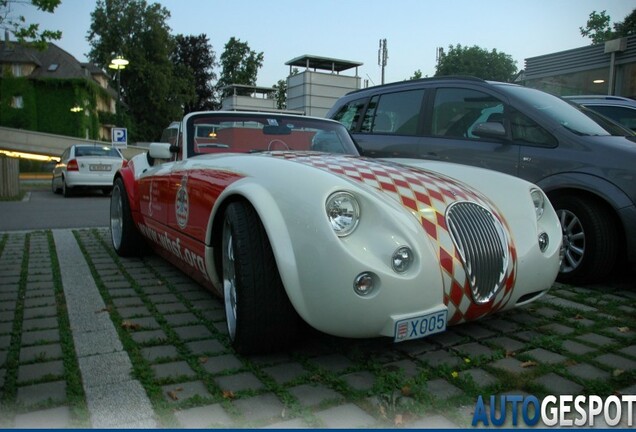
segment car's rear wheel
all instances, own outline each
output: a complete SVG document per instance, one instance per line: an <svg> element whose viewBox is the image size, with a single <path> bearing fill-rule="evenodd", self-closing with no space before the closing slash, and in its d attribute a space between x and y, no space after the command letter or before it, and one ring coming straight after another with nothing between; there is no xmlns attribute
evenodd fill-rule
<svg viewBox="0 0 636 432"><path fill-rule="evenodd" d="M558 278L559 281L569 283L591 283L608 276L613 270L618 259L619 235L613 216L607 207L595 200L572 196L562 196L552 200L562 227L563 237L564 255Z"/></svg>
<svg viewBox="0 0 636 432"><path fill-rule="evenodd" d="M222 266L224 297L227 327L232 344L236 351L243 354L262 353L282 349L295 341L300 333L301 321L287 297L267 234L254 208L246 202L234 202L229 205L225 212L222 235Z"/></svg>
<svg viewBox="0 0 636 432"><path fill-rule="evenodd" d="M55 182L55 178L53 177L51 181L51 185L52 191L54 194L58 194L60 193L60 189L56 187Z"/></svg>
<svg viewBox="0 0 636 432"><path fill-rule="evenodd" d="M128 198L123 181L119 177L115 182L112 192L110 206L110 220L111 238L113 246L118 255L125 257L143 255L146 249L145 241L141 236L133 221Z"/></svg>
<svg viewBox="0 0 636 432"><path fill-rule="evenodd" d="M72 190L69 186L68 188L66 181L64 177L62 177L62 195L65 197L70 197L72 194Z"/></svg>

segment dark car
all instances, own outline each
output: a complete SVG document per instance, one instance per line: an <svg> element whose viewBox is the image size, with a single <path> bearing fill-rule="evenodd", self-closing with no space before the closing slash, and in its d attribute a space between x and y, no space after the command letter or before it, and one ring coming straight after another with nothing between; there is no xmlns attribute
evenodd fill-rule
<svg viewBox="0 0 636 432"><path fill-rule="evenodd" d="M624 97L607 95L583 95L579 96L565 96L564 98L593 110L607 117L636 132L636 100Z"/></svg>
<svg viewBox="0 0 636 432"><path fill-rule="evenodd" d="M636 262L636 140L623 134L613 135L593 119L562 99L541 91L512 84L486 81L474 78L452 78L448 77L406 81L354 91L340 98L327 114L330 118L340 121L348 128L365 156L419 158L473 165L508 173L535 183L544 189L558 213L563 231L565 249L559 279L565 282L590 282L608 276L620 264Z"/></svg>

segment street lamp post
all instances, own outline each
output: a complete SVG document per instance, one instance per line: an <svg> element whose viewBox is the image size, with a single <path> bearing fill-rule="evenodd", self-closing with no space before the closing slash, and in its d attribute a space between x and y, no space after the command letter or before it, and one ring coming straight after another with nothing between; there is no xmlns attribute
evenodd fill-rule
<svg viewBox="0 0 636 432"><path fill-rule="evenodd" d="M121 98L120 92L121 82L121 70L125 69L130 62L122 56L119 55L112 59L108 67L117 71L117 104L116 108L117 114L117 120L119 124L121 119L120 114L121 102L120 98Z"/></svg>

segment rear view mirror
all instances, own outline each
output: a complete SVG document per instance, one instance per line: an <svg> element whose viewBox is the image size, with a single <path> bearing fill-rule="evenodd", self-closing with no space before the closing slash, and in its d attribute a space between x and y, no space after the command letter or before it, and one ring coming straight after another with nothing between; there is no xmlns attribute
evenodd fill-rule
<svg viewBox="0 0 636 432"><path fill-rule="evenodd" d="M484 122L482 123L478 123L471 131L473 135L483 138L489 138L502 139L506 138L506 131L502 123L498 122Z"/></svg>
<svg viewBox="0 0 636 432"><path fill-rule="evenodd" d="M168 159L172 158L173 148L172 144L166 143L160 143L154 142L150 143L149 150L149 154L151 158L158 159Z"/></svg>
<svg viewBox="0 0 636 432"><path fill-rule="evenodd" d="M290 135L291 133L291 129L285 126L271 125L267 125L263 127L263 133L266 135Z"/></svg>

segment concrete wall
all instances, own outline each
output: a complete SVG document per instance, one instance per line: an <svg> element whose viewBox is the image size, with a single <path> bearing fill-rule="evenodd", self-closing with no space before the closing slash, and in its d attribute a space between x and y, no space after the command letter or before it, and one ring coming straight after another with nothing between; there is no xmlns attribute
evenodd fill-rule
<svg viewBox="0 0 636 432"><path fill-rule="evenodd" d="M349 92L360 88L361 82L361 77L340 75L333 73L318 72L307 70L298 74L289 76L287 80L287 109L303 111L307 115L323 117L336 101L340 97Z"/></svg>
<svg viewBox="0 0 636 432"><path fill-rule="evenodd" d="M0 127L0 149L11 151L28 153L58 157L62 154L65 149L74 144L86 144L111 145L110 142L83 139L53 134L2 127ZM134 145L130 145L126 148L121 149L126 158L147 149L137 149Z"/></svg>

